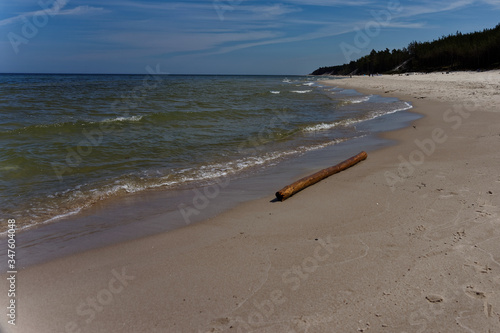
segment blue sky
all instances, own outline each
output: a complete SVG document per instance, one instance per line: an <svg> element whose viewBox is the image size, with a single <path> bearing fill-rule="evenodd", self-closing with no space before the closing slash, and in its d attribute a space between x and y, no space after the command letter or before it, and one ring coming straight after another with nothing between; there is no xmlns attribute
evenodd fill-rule
<svg viewBox="0 0 500 333"><path fill-rule="evenodd" d="M468 32L495 27L500 21L500 0L459 0L451 1L429 0L393 0L383 1L361 0L308 0L254 1L246 0L164 1L114 0L107 1L49 0L0 1L0 72L79 73L147 73L145 67L158 68L165 74L308 74L318 67L342 64L368 54L371 50L402 48L414 40L422 41L431 40L457 31Z"/></svg>

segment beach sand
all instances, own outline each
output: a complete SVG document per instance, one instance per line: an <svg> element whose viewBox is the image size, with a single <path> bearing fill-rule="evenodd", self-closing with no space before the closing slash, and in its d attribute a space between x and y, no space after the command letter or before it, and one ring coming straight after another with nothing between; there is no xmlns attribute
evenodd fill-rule
<svg viewBox="0 0 500 333"><path fill-rule="evenodd" d="M15 327L2 322L2 331L13 332L373 332L500 332L500 172L500 72L367 77L330 81L332 85L385 96L394 96L413 103L415 112L426 115L407 128L384 134L399 144L368 154L368 159L301 192L284 202L271 202L274 196L241 205L210 220L166 233L85 252L24 269L17 274L17 318ZM6 309L6 297L2 297L1 306ZM5 283L1 293L6 296Z"/></svg>

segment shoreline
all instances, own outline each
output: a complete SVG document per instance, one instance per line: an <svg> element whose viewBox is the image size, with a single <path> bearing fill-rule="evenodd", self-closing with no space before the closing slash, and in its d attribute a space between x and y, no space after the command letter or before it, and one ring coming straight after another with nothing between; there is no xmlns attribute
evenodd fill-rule
<svg viewBox="0 0 500 333"><path fill-rule="evenodd" d="M24 268L82 252L167 232L190 225L204 222L220 214L236 208L241 204L265 198L290 182L315 172L320 168L328 167L349 157L355 151L365 149L369 152L394 144L389 140L381 138L380 132L371 136L356 139L290 159L287 163L267 169L260 173L236 179L222 178L213 185L180 190L152 191L145 193L134 194L124 198L119 198L91 208L76 216L72 216L63 220L38 226L16 233L18 246L19 266ZM161 207L162 203L168 200L172 209ZM0 239L0 245L6 247L7 238ZM370 149L364 143L368 139L372 139ZM403 120L397 124L398 129L407 120ZM176 206L185 207L184 214ZM212 197L211 192L219 194ZM314 159L318 164L309 161Z"/></svg>
<svg viewBox="0 0 500 333"><path fill-rule="evenodd" d="M372 120L357 125L361 131L370 133L343 142L332 144L317 150L312 150L289 158L276 165L254 170L242 175L223 177L213 180L211 185L169 189L152 189L108 199L87 208L81 212L53 222L41 224L25 230L17 230L19 266L23 268L73 254L170 231L207 220L232 209L243 203L263 198L297 179L340 162L363 150L371 151L393 144L390 140L383 139L380 133L407 126L417 117L408 109L383 116L383 121ZM6 245L6 238L0 238L0 247Z"/></svg>
<svg viewBox="0 0 500 333"><path fill-rule="evenodd" d="M424 330L448 332L497 330L500 326L500 305L498 294L500 282L499 209L500 178L496 170L500 160L497 147L500 143L500 114L495 95L484 103L468 104L465 96L454 104L433 99L420 99L409 86L397 81L400 91L386 93L390 84L378 81L380 91L360 81L379 78L359 78L337 86L375 93L382 96L393 96L414 103L412 111L426 116L413 122L413 126L382 134L387 138L399 142L369 154L368 159L355 167L331 177L299 193L282 203L270 203L271 196L243 204L212 219L166 233L85 252L28 268L18 273L19 305L25 315L19 317L19 326L24 332L79 331L84 332L107 331L229 332L244 331L300 332L343 331L387 331ZM479 89L471 87L471 92L480 93Z"/></svg>

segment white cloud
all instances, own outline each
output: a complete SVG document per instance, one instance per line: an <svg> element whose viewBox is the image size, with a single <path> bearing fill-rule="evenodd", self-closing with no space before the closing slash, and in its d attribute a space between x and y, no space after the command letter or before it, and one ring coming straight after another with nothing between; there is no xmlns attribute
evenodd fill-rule
<svg viewBox="0 0 500 333"><path fill-rule="evenodd" d="M72 9L64 10L59 13L59 15L84 15L88 14L103 13L107 11L103 8L95 7L93 7L85 5L83 6L79 6Z"/></svg>
<svg viewBox="0 0 500 333"><path fill-rule="evenodd" d="M140 2L128 0L124 1L121 1L113 4L113 6L121 7L134 8L141 10L152 11L150 10L161 11L170 11L183 9L196 10L213 10L213 5L211 1L208 3L196 3L180 2L150 3L144 1Z"/></svg>
<svg viewBox="0 0 500 333"><path fill-rule="evenodd" d="M273 4L275 5L257 6L242 6L238 7L238 10L247 11L255 14L262 15L266 17L274 17L296 12L300 12L302 10L299 8L285 5L281 4Z"/></svg>
<svg viewBox="0 0 500 333"><path fill-rule="evenodd" d="M483 2L496 7L500 8L500 0L483 0L480 2Z"/></svg>
<svg viewBox="0 0 500 333"><path fill-rule="evenodd" d="M232 46L222 47L215 51L208 53L211 54L222 54L232 52L238 50L259 46L277 44L299 42L337 36L357 31L357 27L361 27L365 22L354 22L349 27L342 24L331 24L315 31L310 33L307 33L295 36L285 37L253 42L249 43L244 43ZM389 28L401 28L408 29L421 28L425 25L421 23L393 22L381 24L382 27Z"/></svg>
<svg viewBox="0 0 500 333"><path fill-rule="evenodd" d="M0 26L3 26L15 23L23 20L23 18L29 18L35 16L40 16L47 15L50 17L61 15L80 15L98 13L104 12L104 9L85 5L76 7L71 9L62 9L66 6L67 2L66 0L60 0L54 2L54 6L45 10L41 9L36 11L26 12L10 18L4 19L0 21Z"/></svg>
<svg viewBox="0 0 500 333"><path fill-rule="evenodd" d="M363 26L372 18L368 14L369 6L364 13L366 20L354 21L332 16L332 21L324 20L327 16L322 16L323 21L315 20L311 18L299 21L296 16L286 15L303 10L298 7L284 4L260 5L248 5L243 2L233 7L224 14L224 22L219 21L213 7L198 3L172 3L164 4L140 3L129 1L122 1L119 5L137 8L146 12L168 10L168 15L177 18L167 24L164 19L166 13L154 14L145 21L138 21L128 22L125 26L121 23L115 26L112 32L107 32L96 39L109 43L114 43L128 49L149 49L150 53L163 54L171 54L179 52L192 52L204 54L221 54L258 46L305 41L335 36L355 31L356 27ZM394 21L382 25L388 28L420 28L422 24L410 22L398 22ZM343 4L345 0L330 1L314 0L306 4L321 5ZM369 3L367 1L349 2L350 6ZM200 17L213 21L214 24L201 23ZM184 21L183 14L189 13L191 20ZM286 28L291 26L304 28L294 29L295 33ZM298 0L290 1L301 5L307 2ZM180 27L179 22L188 22ZM214 28L207 30L207 25ZM197 20L193 21L194 16Z"/></svg>
<svg viewBox="0 0 500 333"><path fill-rule="evenodd" d="M117 6L131 8L136 8L147 12L156 11L164 11L181 13L183 12L191 14L203 12L211 15L206 18L219 19L216 12L221 11L228 14L235 12L244 12L254 14L263 15L269 17L276 17L295 12L301 11L301 9L295 6L292 6L281 3L277 3L264 5L248 5L245 1L235 2L231 6L230 2L224 1L216 2L218 1L210 1L207 3L171 2L167 3L158 3L138 2L126 0L115 4Z"/></svg>
<svg viewBox="0 0 500 333"><path fill-rule="evenodd" d="M305 6L326 6L330 7L349 6L366 6L374 3L373 1L367 0L350 0L352 1L346 0L285 0L285 2Z"/></svg>
<svg viewBox="0 0 500 333"><path fill-rule="evenodd" d="M454 10L469 6L477 1L471 0L461 0L453 2L445 1L424 1L418 5L406 5L401 7L401 12L397 17L412 17L427 14L431 14L445 12Z"/></svg>
<svg viewBox="0 0 500 333"><path fill-rule="evenodd" d="M119 0L111 3L113 14L119 16L123 11L127 15L131 12L140 13L129 20L112 20L100 22L98 31L92 27L84 38L86 43L105 42L103 48L110 52L119 49L150 54L165 55L186 52L192 52L200 55L209 54L221 54L258 46L306 41L336 36L352 32L374 19L370 14L370 10L384 9L388 4L369 0L282 0L278 2L271 1L258 5L245 1L230 1L220 0L222 4L235 4L225 8L224 21L220 21L213 0L202 1L170 2L161 3L133 0ZM425 28L425 24L418 21L424 15L460 9L479 2L491 4L499 4L500 0L460 0L453 2L441 0L421 0L402 3L400 12L394 14L389 22L380 25L384 28L411 29ZM80 15L106 12L103 8L94 7L87 5L68 9L64 8L69 0L58 0L61 8L56 15ZM26 13L0 21L0 26L12 23L41 12L40 10ZM307 6L327 7L344 6L357 15L335 15L336 10L331 8L308 8ZM300 12L300 15L289 15Z"/></svg>
<svg viewBox="0 0 500 333"><path fill-rule="evenodd" d="M215 33L209 32L205 33L201 32L192 33L178 32L173 33L157 32L153 34L149 32L115 33L99 37L98 39L107 43L114 43L119 44L126 48L148 49L156 53L171 53L182 52L205 51L213 49L229 43L238 43L276 38L280 36L280 32L262 31L252 31L250 32L235 32Z"/></svg>

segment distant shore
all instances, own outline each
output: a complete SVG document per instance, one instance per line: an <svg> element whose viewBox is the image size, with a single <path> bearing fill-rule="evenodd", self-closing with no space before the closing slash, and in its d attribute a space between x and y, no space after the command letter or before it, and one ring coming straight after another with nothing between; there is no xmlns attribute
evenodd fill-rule
<svg viewBox="0 0 500 333"><path fill-rule="evenodd" d="M294 332L413 332L487 332L500 330L500 218L500 177L498 171L500 160L500 71L493 72L366 77L329 81L331 85L384 96L393 96L412 103L416 112L425 115L407 128L383 134L399 144L370 153L367 160L346 171L331 177L301 192L282 203L271 203L272 196L243 204L210 220L166 233L82 253L25 269L17 275L19 318L14 330L2 320L0 328L8 332ZM7 307L5 296L0 304Z"/></svg>

